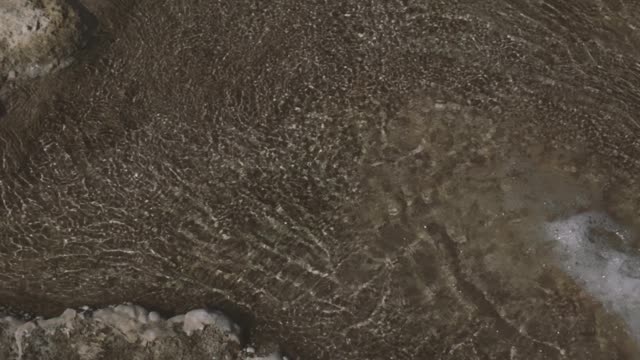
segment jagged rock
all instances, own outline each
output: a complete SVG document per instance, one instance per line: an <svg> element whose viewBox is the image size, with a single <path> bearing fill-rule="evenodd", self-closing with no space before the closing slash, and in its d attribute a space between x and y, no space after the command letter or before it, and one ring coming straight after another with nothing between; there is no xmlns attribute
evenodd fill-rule
<svg viewBox="0 0 640 360"><path fill-rule="evenodd" d="M36 77L64 66L71 61L70 55L81 45L84 28L78 11L64 0L3 0L0 4L0 79L9 80L21 77Z"/></svg>
<svg viewBox="0 0 640 360"><path fill-rule="evenodd" d="M239 360L283 360L284 358L276 353L260 356L251 348L243 350L239 338L241 328L221 312L198 309L165 320L157 313L132 304L124 304L100 309L95 311L67 309L60 316L47 319L38 318L28 321L9 316L0 319L0 358L8 360L45 360L66 359L73 360L124 359L201 359Z"/></svg>

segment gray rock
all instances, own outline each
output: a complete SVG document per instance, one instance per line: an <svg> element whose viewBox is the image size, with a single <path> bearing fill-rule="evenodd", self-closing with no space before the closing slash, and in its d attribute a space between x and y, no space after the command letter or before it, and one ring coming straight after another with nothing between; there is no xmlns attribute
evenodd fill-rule
<svg viewBox="0 0 640 360"><path fill-rule="evenodd" d="M228 360L245 358L238 339L239 327L223 314L202 309L192 311L176 320L164 320L155 313L136 305L126 304L101 309L91 313L68 309L60 316L48 319L37 319L26 322L10 316L0 319L0 355L2 359L34 360L61 359L95 360L107 357L111 359L175 359L179 358L198 359L215 359Z"/></svg>
<svg viewBox="0 0 640 360"><path fill-rule="evenodd" d="M77 11L64 0L3 0L0 4L0 79L8 79L36 77L67 65L71 60L70 56L81 45L81 37L84 27Z"/></svg>

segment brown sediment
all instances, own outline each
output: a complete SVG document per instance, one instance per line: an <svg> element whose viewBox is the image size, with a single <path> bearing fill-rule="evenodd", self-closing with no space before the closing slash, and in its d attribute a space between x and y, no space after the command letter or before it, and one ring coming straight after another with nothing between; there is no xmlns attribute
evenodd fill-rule
<svg viewBox="0 0 640 360"><path fill-rule="evenodd" d="M306 359L433 359L505 358L516 359L632 359L637 350L621 319L600 303L561 267L552 242L541 229L545 223L594 209L614 214L626 227L637 226L637 125L638 104L636 53L638 5L630 1L614 4L543 2L410 1L387 3L296 1L86 2L99 20L95 47L86 50L72 67L33 82L21 82L5 94L8 111L0 124L2 165L0 172L0 303L51 316L67 307L134 301L150 308L173 312L214 304L249 324L256 342L280 342L292 353Z"/></svg>

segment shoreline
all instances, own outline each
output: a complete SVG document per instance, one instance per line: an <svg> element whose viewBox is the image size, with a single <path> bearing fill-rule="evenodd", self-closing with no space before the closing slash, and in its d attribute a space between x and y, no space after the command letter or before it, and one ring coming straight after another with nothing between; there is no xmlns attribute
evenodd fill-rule
<svg viewBox="0 0 640 360"><path fill-rule="evenodd" d="M269 350L265 353L243 340L242 329L226 315L216 310L197 309L167 318L154 311L150 311L140 306L128 303L94 310L86 306L75 309L67 309L59 316L46 319L39 317L29 320L22 320L13 316L0 316L0 354L6 360L77 358L91 360L101 358L106 355L115 357L124 351L130 356L153 359L163 359L171 356L214 357L222 355L224 359L247 360L287 360L286 356L280 354L279 350ZM195 346L195 351L188 338L196 337L197 344L210 344L206 346Z"/></svg>

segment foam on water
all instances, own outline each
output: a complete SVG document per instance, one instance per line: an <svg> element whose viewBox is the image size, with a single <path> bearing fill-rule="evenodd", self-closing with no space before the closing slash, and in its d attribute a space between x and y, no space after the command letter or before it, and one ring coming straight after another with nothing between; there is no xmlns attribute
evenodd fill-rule
<svg viewBox="0 0 640 360"><path fill-rule="evenodd" d="M636 339L640 340L640 275L640 257L629 245L631 235L630 231L617 223L606 214L598 212L585 212L563 219L546 223L547 234L553 239L557 241L557 248L564 270L585 288L589 292L609 309L615 312L627 323L629 330Z"/></svg>

